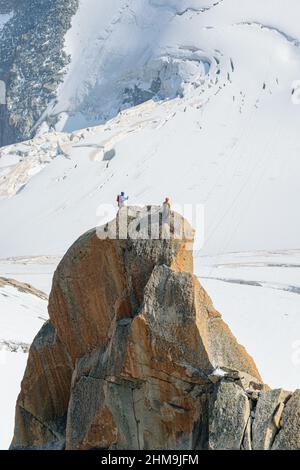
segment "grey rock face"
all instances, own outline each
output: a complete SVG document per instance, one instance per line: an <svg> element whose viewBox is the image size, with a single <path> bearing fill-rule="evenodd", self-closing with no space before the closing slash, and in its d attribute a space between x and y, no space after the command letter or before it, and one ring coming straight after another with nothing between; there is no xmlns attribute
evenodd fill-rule
<svg viewBox="0 0 300 470"><path fill-rule="evenodd" d="M65 34L70 27L72 17L78 9L78 0L18 0L17 2L0 2L0 13L12 13L12 17L4 26L0 34L0 79L6 83L6 104L1 104L0 115L0 146L8 144L31 137L31 131L51 101L55 99L57 87L63 79L65 68L69 60L63 49Z"/></svg>
<svg viewBox="0 0 300 470"><path fill-rule="evenodd" d="M243 442L244 435L248 422L250 414L250 406L248 397L242 388L234 383L221 382L216 388L215 392L211 399L209 418L209 448L212 450L240 450Z"/></svg>
<svg viewBox="0 0 300 470"><path fill-rule="evenodd" d="M290 393L280 389L278 390L273 390L265 392L262 392L257 403L255 414L255 419L253 425L253 450L268 450L272 447L275 437L279 430L281 416L283 408L282 406L290 395Z"/></svg>
<svg viewBox="0 0 300 470"><path fill-rule="evenodd" d="M280 422L280 430L274 441L274 445L272 446L272 450L283 450L287 449L294 450L300 450L300 390L296 390L288 400L283 410L282 415Z"/></svg>

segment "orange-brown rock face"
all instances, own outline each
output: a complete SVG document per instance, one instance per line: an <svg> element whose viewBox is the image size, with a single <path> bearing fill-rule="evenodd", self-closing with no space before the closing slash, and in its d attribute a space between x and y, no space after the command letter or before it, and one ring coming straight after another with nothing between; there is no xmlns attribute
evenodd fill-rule
<svg viewBox="0 0 300 470"><path fill-rule="evenodd" d="M63 259L55 273L49 303L49 313L51 321L74 361L82 355L107 342L114 322L123 318L134 317L143 300L143 291L155 265L165 264L177 270L186 270L193 271L192 251L187 249L193 239L194 233L190 226L178 215L174 216L176 233L170 234L173 239L149 239L149 226L159 234L159 221L155 215L150 219L151 212L124 208L119 216L118 225L114 221L103 228L94 229L84 235L72 246ZM183 238L173 238L181 236L184 223L187 229ZM117 237L124 236L124 226L126 228L127 239ZM130 234L137 237L137 239L130 238Z"/></svg>
<svg viewBox="0 0 300 470"><path fill-rule="evenodd" d="M69 407L66 445L68 449L86 449L101 446L94 441L95 429L103 415L109 416L112 425L102 429L101 435L106 448L141 449L198 449L207 447L208 431L208 403L214 384L209 376L216 367L241 368L254 376L259 383L260 377L252 360L240 347L213 307L209 298L191 273L178 273L164 265L155 267L144 290L144 300L138 315L133 318L121 319L115 323L110 341L104 350L84 357L77 363ZM79 396L86 396L89 404L89 409L84 415L78 410ZM224 358L220 356L218 343L225 339L226 343L223 348Z"/></svg>
<svg viewBox="0 0 300 470"><path fill-rule="evenodd" d="M118 220L83 235L68 251L55 273L49 304L50 322L39 333L32 346L17 405L15 435L11 448L124 449L195 449L237 447L246 446L250 423L250 413L260 390L266 391L253 360L238 343L193 274L192 251L193 231L180 215L172 215L170 237L166 237L169 221L162 219L157 208L134 209L121 210ZM228 423L223 423L224 414L219 408L226 399L228 404ZM226 427L232 430L224 441L220 433ZM124 235L121 239L115 237L115 228ZM122 219L126 212L130 216L125 224ZM237 439L234 434L235 425L240 431Z"/></svg>
<svg viewBox="0 0 300 470"><path fill-rule="evenodd" d="M15 432L12 444L13 448L42 448L50 447L63 448L71 380L73 370L71 360L57 334L50 322L46 322L36 337L30 349L26 371L21 385L21 389L16 407L15 426Z"/></svg>

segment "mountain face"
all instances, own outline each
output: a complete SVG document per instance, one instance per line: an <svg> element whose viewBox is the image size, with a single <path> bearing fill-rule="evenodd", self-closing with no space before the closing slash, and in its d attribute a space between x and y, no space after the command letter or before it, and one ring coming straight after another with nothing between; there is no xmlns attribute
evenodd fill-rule
<svg viewBox="0 0 300 470"><path fill-rule="evenodd" d="M39 135L30 141L2 149L0 160L0 218L7 221L0 235L2 256L32 254L62 254L69 244L88 228L97 224L98 205L112 203L120 189L130 190L132 203L160 203L167 194L178 204L200 204L205 212L203 243L208 254L232 251L285 250L298 248L300 225L297 216L298 175L299 163L298 132L300 121L296 83L300 59L297 17L299 2L290 0L292 15L281 14L285 7L283 1L212 2L208 0L141 0L101 2L97 0L85 0L76 4L72 2L43 2L44 8L32 7L39 2L17 2L13 15L2 28L1 63L11 78L16 68L17 74L8 84L8 107L3 119L11 118L11 125L1 124L2 132L28 136L32 128ZM22 240L14 226L22 227ZM58 239L56 226L64 227ZM49 214L46 225L41 214Z"/></svg>
<svg viewBox="0 0 300 470"><path fill-rule="evenodd" d="M0 78L6 85L6 104L1 104L0 137L0 145L4 145L29 138L32 134L33 127L42 115L51 101L55 98L58 85L63 81L64 71L70 59L63 49L64 43L64 37L71 24L71 19L78 6L78 0L20 0L16 1L0 1L0 15L9 15L0 30Z"/></svg>
<svg viewBox="0 0 300 470"><path fill-rule="evenodd" d="M246 1L241 5L236 0L212 2L208 0L113 0L107 4L94 0L24 0L16 1L0 0L0 80L6 83L7 105L2 105L1 140L2 145L26 139L46 130L70 131L106 122L123 110L150 100L170 100L183 97L192 92L207 101L207 88L211 88L211 95L222 94L229 88L230 105L239 109L240 114L246 113L248 107L266 111L266 118L271 119L266 101L273 95L275 112L284 112L281 98L290 99L295 92L299 43L296 20L299 6L295 0L290 1L292 16L280 15L284 6L282 0L268 1L262 6L258 0ZM249 70L255 71L251 81Z"/></svg>
<svg viewBox="0 0 300 470"><path fill-rule="evenodd" d="M292 390L299 387L299 309L300 221L299 216L299 73L300 67L299 0L289 0L288 10L284 0L121 0L81 0L77 2L0 1L0 22L2 79L8 80L8 106L1 108L0 134L3 143L17 142L0 148L0 277L13 277L48 291L54 268L69 246L84 232L113 218L116 211L116 195L123 189L133 205L159 204L169 195L174 209L186 216L197 229L194 262L196 274L231 328L253 357L267 384ZM0 339L11 344L15 336L6 334ZM33 322L30 333L35 334L40 324ZM14 373L15 391L19 387ZM31 342L21 337L19 342Z"/></svg>
<svg viewBox="0 0 300 470"><path fill-rule="evenodd" d="M165 220L161 207L122 208L115 220L85 234L72 245L56 270L49 302L50 321L45 323L33 342L16 409L15 433L11 449L178 449L182 450L205 449L298 449L300 442L300 405L299 392L272 391L264 385L254 362L243 347L239 345L193 273L193 229L181 216L173 212Z"/></svg>
<svg viewBox="0 0 300 470"><path fill-rule="evenodd" d="M172 99L184 93L184 82L194 82L194 87L201 85L204 76L217 59L190 48L180 50L174 40L167 51L160 47L161 38L168 29L168 24L173 17L184 15L190 11L184 4L165 5L153 0L134 0L129 3L123 0L114 0L106 5L99 4L98 0L78 1L24 0L18 2L5 2L0 5L0 14L7 15L0 34L0 79L6 84L7 104L2 106L1 136L0 146L31 138L41 126L42 130L72 130L104 122L118 114L120 110L135 106L153 98L159 100Z"/></svg>

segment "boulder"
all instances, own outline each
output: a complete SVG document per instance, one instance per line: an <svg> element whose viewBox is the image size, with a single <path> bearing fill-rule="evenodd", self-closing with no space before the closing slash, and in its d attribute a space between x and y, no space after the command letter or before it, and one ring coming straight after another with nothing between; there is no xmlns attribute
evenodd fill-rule
<svg viewBox="0 0 300 470"><path fill-rule="evenodd" d="M269 450L272 446L275 437L280 427L280 421L284 407L284 403L291 394L281 389L263 392L261 393L258 400L255 412L255 418L252 429L253 437L253 450Z"/></svg>
<svg viewBox="0 0 300 470"><path fill-rule="evenodd" d="M49 301L49 314L51 321L74 361L79 357L108 341L113 321L135 316L143 300L143 291L155 266L164 264L178 271L193 271L193 259L191 246L194 236L194 231L182 217L173 214L176 231L164 238L160 231L162 226L158 211L150 207L145 209L126 208L119 212L118 218L102 227L89 231L77 240L64 257L55 273ZM151 227L153 239L148 236Z"/></svg>
<svg viewBox="0 0 300 470"><path fill-rule="evenodd" d="M33 342L17 404L15 432L12 449L174 449L181 450L204 449L249 449L253 447L253 411L262 393L268 391L268 387L264 385L254 362L243 347L239 344L193 273L192 247L194 234L192 227L179 215L171 212L166 218L159 207L123 208L112 222L86 233L76 241L63 258L55 273L49 303L50 322L46 323ZM266 425L260 417L255 425L262 440ZM289 420L288 403L283 411L281 432L285 433L285 419Z"/></svg>
<svg viewBox="0 0 300 470"><path fill-rule="evenodd" d="M271 450L300 450L300 390L296 390L287 401L283 409L280 421L280 428L273 445Z"/></svg>
<svg viewBox="0 0 300 470"><path fill-rule="evenodd" d="M117 321L110 341L107 347L84 357L78 362L71 392L67 429L67 449L107 448L128 449L185 449L206 448L208 432L208 407L209 397L213 385L209 377L220 357L215 358L213 344L209 326L210 320L215 321L219 316L213 309L208 297L192 274L188 273L179 273L163 265L155 267L144 291L144 299L140 312L132 319L125 319ZM85 397L89 405L89 412L83 414L78 396ZM228 344L234 343L233 337L229 333L227 339ZM219 340L217 330L213 329L216 344ZM238 354L235 362L239 365L243 363ZM249 358L248 368L252 368L252 362ZM238 349L236 344L231 360ZM226 356L223 362L227 365Z"/></svg>
<svg viewBox="0 0 300 470"><path fill-rule="evenodd" d="M242 387L234 383L226 382L220 382L211 398L209 416L209 449L214 450L240 450L242 445L250 414L250 406L249 399Z"/></svg>

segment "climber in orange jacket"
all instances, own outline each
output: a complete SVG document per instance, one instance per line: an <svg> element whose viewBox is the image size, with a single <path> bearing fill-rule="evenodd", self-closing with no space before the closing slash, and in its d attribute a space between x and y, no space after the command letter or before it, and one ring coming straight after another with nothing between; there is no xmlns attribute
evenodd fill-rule
<svg viewBox="0 0 300 470"><path fill-rule="evenodd" d="M163 203L163 208L162 215L163 221L167 221L169 218L171 209L171 205L169 197L166 197L164 202Z"/></svg>

